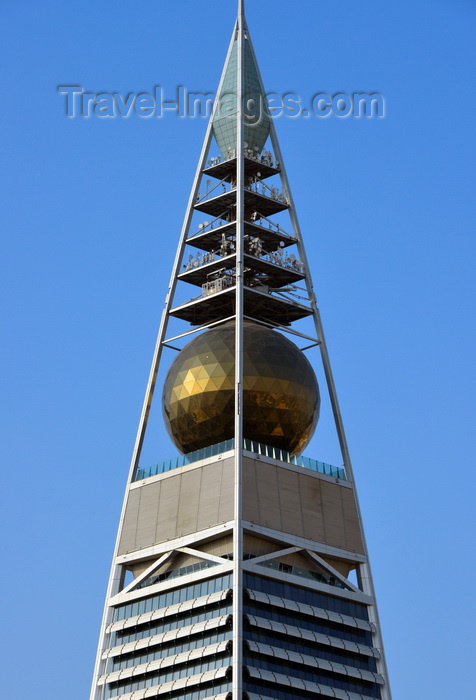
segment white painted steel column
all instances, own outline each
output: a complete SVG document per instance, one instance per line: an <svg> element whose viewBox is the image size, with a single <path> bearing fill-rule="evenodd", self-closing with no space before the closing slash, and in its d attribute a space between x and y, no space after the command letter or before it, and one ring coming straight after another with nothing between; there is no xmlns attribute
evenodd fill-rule
<svg viewBox="0 0 476 700"><path fill-rule="evenodd" d="M140 419L131 461L114 552L113 561L106 596L91 691L90 700L101 700L103 693L103 688L97 686L97 681L103 670L105 663L101 658L105 647L105 632L108 625L112 620L113 611L109 604L110 599L118 593L121 585L121 567L116 564L117 555L125 514L130 485L138 465L148 422L151 407L166 333L181 264L194 211L194 207L211 142L213 130L213 119L218 103L217 98L208 126L194 179L180 236L160 324ZM226 70L235 39L235 29L230 43L217 94L219 96L224 81Z"/></svg>
<svg viewBox="0 0 476 700"><path fill-rule="evenodd" d="M107 590L94 673L90 700L100 700L102 696L102 688L97 685L97 680L102 673L102 669L105 663L101 658L105 642L105 631L107 626L112 620L112 610L109 605L109 600L120 590L120 568L115 564L124 520L129 490L136 469L138 465L153 398L165 335L167 328L170 311L177 282L177 276L180 267L193 213L193 207L198 191L202 171L204 167L212 135L212 124L210 120L193 184L177 250L157 338L137 434L130 466L127 484L121 514L115 547L110 577Z"/></svg>
<svg viewBox="0 0 476 700"><path fill-rule="evenodd" d="M244 117L243 109L244 85L244 34L245 30L244 1L239 0L238 5L237 88L237 175L236 190L237 194L236 209L236 290L235 311L236 315L235 332L235 432L234 491L233 580L233 700L242 700L243 694L243 573L242 565L243 557L242 496L243 489L242 478L243 436L243 331L244 299L243 291L244 245Z"/></svg>
<svg viewBox="0 0 476 700"><path fill-rule="evenodd" d="M274 152L280 164L282 181L290 204L290 216L301 260L304 264L306 275L306 285L312 309L317 338L320 342L320 350L329 394L344 465L346 470L348 480L352 483L355 497L356 507L365 554L367 561L360 567L364 592L373 598L374 603L369 610L369 614L376 626L375 645L381 653L381 657L378 661L379 671L384 678L386 684L382 690L382 700L392 700L388 673L384 651L373 580L369 560L368 551L352 465L334 380L319 309L316 300L309 267L296 210L274 125L272 122L271 127L271 136Z"/></svg>
<svg viewBox="0 0 476 700"><path fill-rule="evenodd" d="M320 342L320 351L335 423L342 454L343 461L349 480L353 486L357 512L366 559L364 564L358 566L364 592L373 598L374 603L369 610L369 615L376 626L375 645L381 652L381 657L378 661L378 668L386 683L382 691L382 700L392 700L388 672L384 650L374 586L369 560L368 551L349 449L346 437L324 333L321 318L314 291L310 270L295 206L273 119L271 117L271 137L273 148L281 170L281 178L290 206L290 217L296 239L300 257L304 265L306 276L306 286L312 310L317 338ZM250 38L248 37L250 47L257 69L262 94L266 94L263 83Z"/></svg>

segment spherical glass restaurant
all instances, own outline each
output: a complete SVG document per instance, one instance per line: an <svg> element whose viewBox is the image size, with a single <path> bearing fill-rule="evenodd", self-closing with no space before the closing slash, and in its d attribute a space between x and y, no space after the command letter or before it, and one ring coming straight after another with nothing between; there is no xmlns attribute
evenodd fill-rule
<svg viewBox="0 0 476 700"><path fill-rule="evenodd" d="M289 339L273 330L251 322L244 322L243 423L244 438L255 441L296 454L301 453L313 435L319 417L320 399L318 384L313 368L303 353ZM178 354L168 372L163 388L163 412L166 425L173 442L182 453L188 453L232 438L234 434L235 402L235 323L231 322L209 330L194 339Z"/></svg>

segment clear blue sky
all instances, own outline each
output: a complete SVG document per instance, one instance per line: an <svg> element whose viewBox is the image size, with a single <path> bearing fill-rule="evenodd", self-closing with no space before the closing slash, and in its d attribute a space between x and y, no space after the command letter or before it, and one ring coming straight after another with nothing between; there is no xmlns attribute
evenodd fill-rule
<svg viewBox="0 0 476 700"><path fill-rule="evenodd" d="M88 696L102 608L122 498L157 328L183 215L206 126L201 119L67 119L57 85L78 84L91 92L141 92L160 84L172 93L178 83L197 91L216 90L235 15L235 0L198 2L3 0L0 7L1 293L2 362L0 380L3 479L2 676L0 695L7 700L83 700ZM316 1L247 0L247 15L266 88L302 94L374 91L386 96L387 114L383 120L280 119L277 126L313 270L355 468L372 561L395 700L449 700L474 698L474 564L475 288L474 118L475 4L469 0ZM306 454L327 461L335 461L324 420ZM158 415L150 429L155 438L154 461L174 453Z"/></svg>

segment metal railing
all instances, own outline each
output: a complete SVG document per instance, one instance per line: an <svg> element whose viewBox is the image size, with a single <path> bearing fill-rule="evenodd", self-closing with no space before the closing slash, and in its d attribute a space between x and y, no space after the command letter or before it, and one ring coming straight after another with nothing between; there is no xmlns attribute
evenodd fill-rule
<svg viewBox="0 0 476 700"><path fill-rule="evenodd" d="M279 169L279 162L274 160L273 154L269 151L257 152L249 148L245 148L244 153L245 157L273 168ZM236 149L229 149L226 157L218 156L210 158L207 163L207 167L213 167L222 163L224 163L236 157Z"/></svg>
<svg viewBox="0 0 476 700"><path fill-rule="evenodd" d="M310 470L339 479L346 479L345 469L303 456L293 455L286 451L244 438L243 450L259 456L263 456ZM198 461L222 454L234 449L234 438L226 441L183 455L163 461L150 467L138 469L133 480L138 481L189 465Z"/></svg>

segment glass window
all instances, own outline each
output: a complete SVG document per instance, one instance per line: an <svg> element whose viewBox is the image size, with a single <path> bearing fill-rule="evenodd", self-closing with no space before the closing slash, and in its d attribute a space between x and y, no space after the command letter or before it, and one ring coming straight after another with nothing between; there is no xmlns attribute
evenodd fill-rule
<svg viewBox="0 0 476 700"><path fill-rule="evenodd" d="M165 669L141 676L141 677L108 684L106 688L106 698L116 697L120 695L132 692L136 690L151 687L184 677L196 675L214 669L229 665L231 659L230 654L227 653L218 655L210 660L200 660ZM184 698L183 692L176 697ZM139 689L139 683L142 684ZM213 690L216 691L216 685Z"/></svg>
<svg viewBox="0 0 476 700"><path fill-rule="evenodd" d="M260 576L245 574L244 579L244 586L251 589L291 600L297 602L301 602L310 605L368 621L368 611L365 605L336 597L327 594L271 579Z"/></svg>
<svg viewBox="0 0 476 700"><path fill-rule="evenodd" d="M246 652L244 656L244 663L250 666L279 674L287 675L293 677L341 689L380 700L381 697L379 685L359 679L337 674L313 667L293 663L280 659L275 660L260 654L254 653Z"/></svg>
<svg viewBox="0 0 476 700"><path fill-rule="evenodd" d="M147 607L147 611L155 610L188 600L194 599L213 592L217 592L231 587L232 583L232 575L228 574L223 576L204 581L200 583L175 589L166 593L155 595L135 603L118 606L115 610L114 621L122 620L145 612Z"/></svg>

